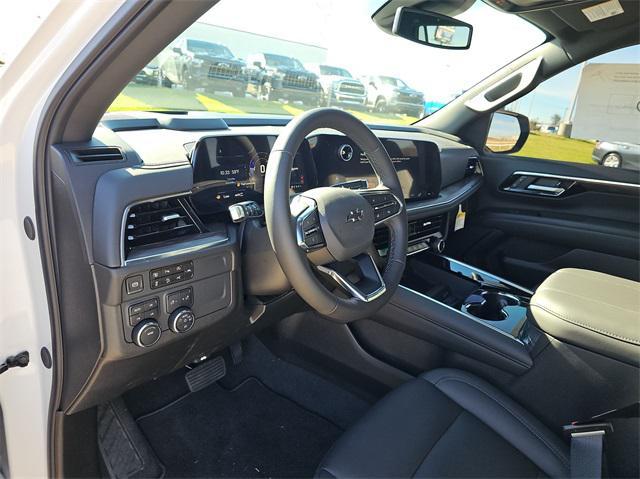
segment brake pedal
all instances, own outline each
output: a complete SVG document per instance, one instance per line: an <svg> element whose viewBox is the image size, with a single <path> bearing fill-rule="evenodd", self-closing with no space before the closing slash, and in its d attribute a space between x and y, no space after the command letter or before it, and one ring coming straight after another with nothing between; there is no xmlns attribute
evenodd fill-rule
<svg viewBox="0 0 640 479"><path fill-rule="evenodd" d="M224 358L221 355L206 361L185 373L185 378L190 391L193 392L199 391L223 378L226 374L226 366Z"/></svg>

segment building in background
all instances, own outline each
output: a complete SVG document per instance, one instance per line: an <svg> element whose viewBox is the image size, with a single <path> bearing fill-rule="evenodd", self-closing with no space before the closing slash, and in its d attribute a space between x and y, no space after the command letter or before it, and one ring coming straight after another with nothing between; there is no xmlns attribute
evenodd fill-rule
<svg viewBox="0 0 640 479"><path fill-rule="evenodd" d="M637 133L640 125L640 65L631 63L619 64L590 63L584 66L577 91L575 102L575 112L572 123L571 137L585 139L636 143L640 143Z"/></svg>

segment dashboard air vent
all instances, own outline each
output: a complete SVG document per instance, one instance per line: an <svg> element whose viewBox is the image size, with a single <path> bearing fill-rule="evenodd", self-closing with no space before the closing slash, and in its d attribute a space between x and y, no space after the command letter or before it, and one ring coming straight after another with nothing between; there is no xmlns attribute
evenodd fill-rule
<svg viewBox="0 0 640 479"><path fill-rule="evenodd" d="M129 209L125 222L124 240L125 258L135 248L154 244L201 232L188 213L180 198L169 198L165 199L147 202L135 205Z"/></svg>
<svg viewBox="0 0 640 479"><path fill-rule="evenodd" d="M115 161L124 161L124 156L120 149L116 147L95 147L93 148L89 148L73 150L73 155L78 162L92 162Z"/></svg>
<svg viewBox="0 0 640 479"><path fill-rule="evenodd" d="M465 172L465 177L467 177L479 172L479 161L478 157L471 157L468 159L467 166Z"/></svg>
<svg viewBox="0 0 640 479"><path fill-rule="evenodd" d="M425 239L438 233L443 234L445 218L444 214L432 217L417 220L413 220L408 223L408 244L411 245L425 240ZM380 251L388 248L389 236L388 228L380 228L375 231L374 238L374 246Z"/></svg>

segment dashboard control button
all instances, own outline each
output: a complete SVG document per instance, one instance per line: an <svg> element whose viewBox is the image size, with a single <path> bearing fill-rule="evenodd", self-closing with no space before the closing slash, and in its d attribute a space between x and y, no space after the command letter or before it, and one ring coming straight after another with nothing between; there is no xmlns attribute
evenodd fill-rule
<svg viewBox="0 0 640 479"><path fill-rule="evenodd" d="M128 294L132 294L140 292L144 289L143 279L142 275L136 275L126 279L126 289Z"/></svg>
<svg viewBox="0 0 640 479"><path fill-rule="evenodd" d="M193 292L192 288L188 288L179 292L180 300L182 306L192 306L193 304Z"/></svg>
<svg viewBox="0 0 640 479"><path fill-rule="evenodd" d="M167 311L170 312L175 310L180 307L188 307L193 305L193 288L188 288L174 293L172 293L167 296Z"/></svg>
<svg viewBox="0 0 640 479"><path fill-rule="evenodd" d="M140 347L148 347L152 346L158 342L162 332L160 327L156 321L152 319L146 319L137 324L132 333L133 342Z"/></svg>
<svg viewBox="0 0 640 479"><path fill-rule="evenodd" d="M142 313L145 309L144 307L144 303L138 303L140 304L136 304L129 307L129 315L132 316L138 315Z"/></svg>
<svg viewBox="0 0 640 479"><path fill-rule="evenodd" d="M133 314L129 316L129 324L132 326L136 326L144 317L142 313L137 313L139 314Z"/></svg>
<svg viewBox="0 0 640 479"><path fill-rule="evenodd" d="M317 210L315 210L307 216L302 222L302 226L305 231L314 227L318 225L319 223L319 218Z"/></svg>
<svg viewBox="0 0 640 479"><path fill-rule="evenodd" d="M180 307L171 314L168 321L169 327L174 333L183 333L189 331L193 326L195 322L195 316L190 308L186 307Z"/></svg>
<svg viewBox="0 0 640 479"><path fill-rule="evenodd" d="M172 311L181 306L180 292L177 293L172 293L167 296L167 309L168 311Z"/></svg>
<svg viewBox="0 0 640 479"><path fill-rule="evenodd" d="M159 310L157 309L151 309L153 310L146 311L144 314L145 317L154 319L158 317L159 315Z"/></svg>
<svg viewBox="0 0 640 479"><path fill-rule="evenodd" d="M150 300L149 300L142 304L144 308L144 311L152 310L153 309L157 309L159 304L158 298L154 298Z"/></svg>
<svg viewBox="0 0 640 479"><path fill-rule="evenodd" d="M173 267L169 266L162 269L161 274L161 276L168 276L172 274L173 274L174 270Z"/></svg>
<svg viewBox="0 0 640 479"><path fill-rule="evenodd" d="M152 270L150 273L151 288L156 289L193 278L194 274L193 261L188 261L181 263L172 265Z"/></svg>

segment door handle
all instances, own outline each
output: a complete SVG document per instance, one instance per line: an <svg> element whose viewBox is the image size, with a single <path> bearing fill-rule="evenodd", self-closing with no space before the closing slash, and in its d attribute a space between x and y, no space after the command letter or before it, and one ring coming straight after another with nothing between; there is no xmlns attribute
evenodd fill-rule
<svg viewBox="0 0 640 479"><path fill-rule="evenodd" d="M526 189L536 191L541 193L539 194L546 194L552 196L559 196L563 194L567 189L560 187L552 187L540 185L533 183L528 185Z"/></svg>

